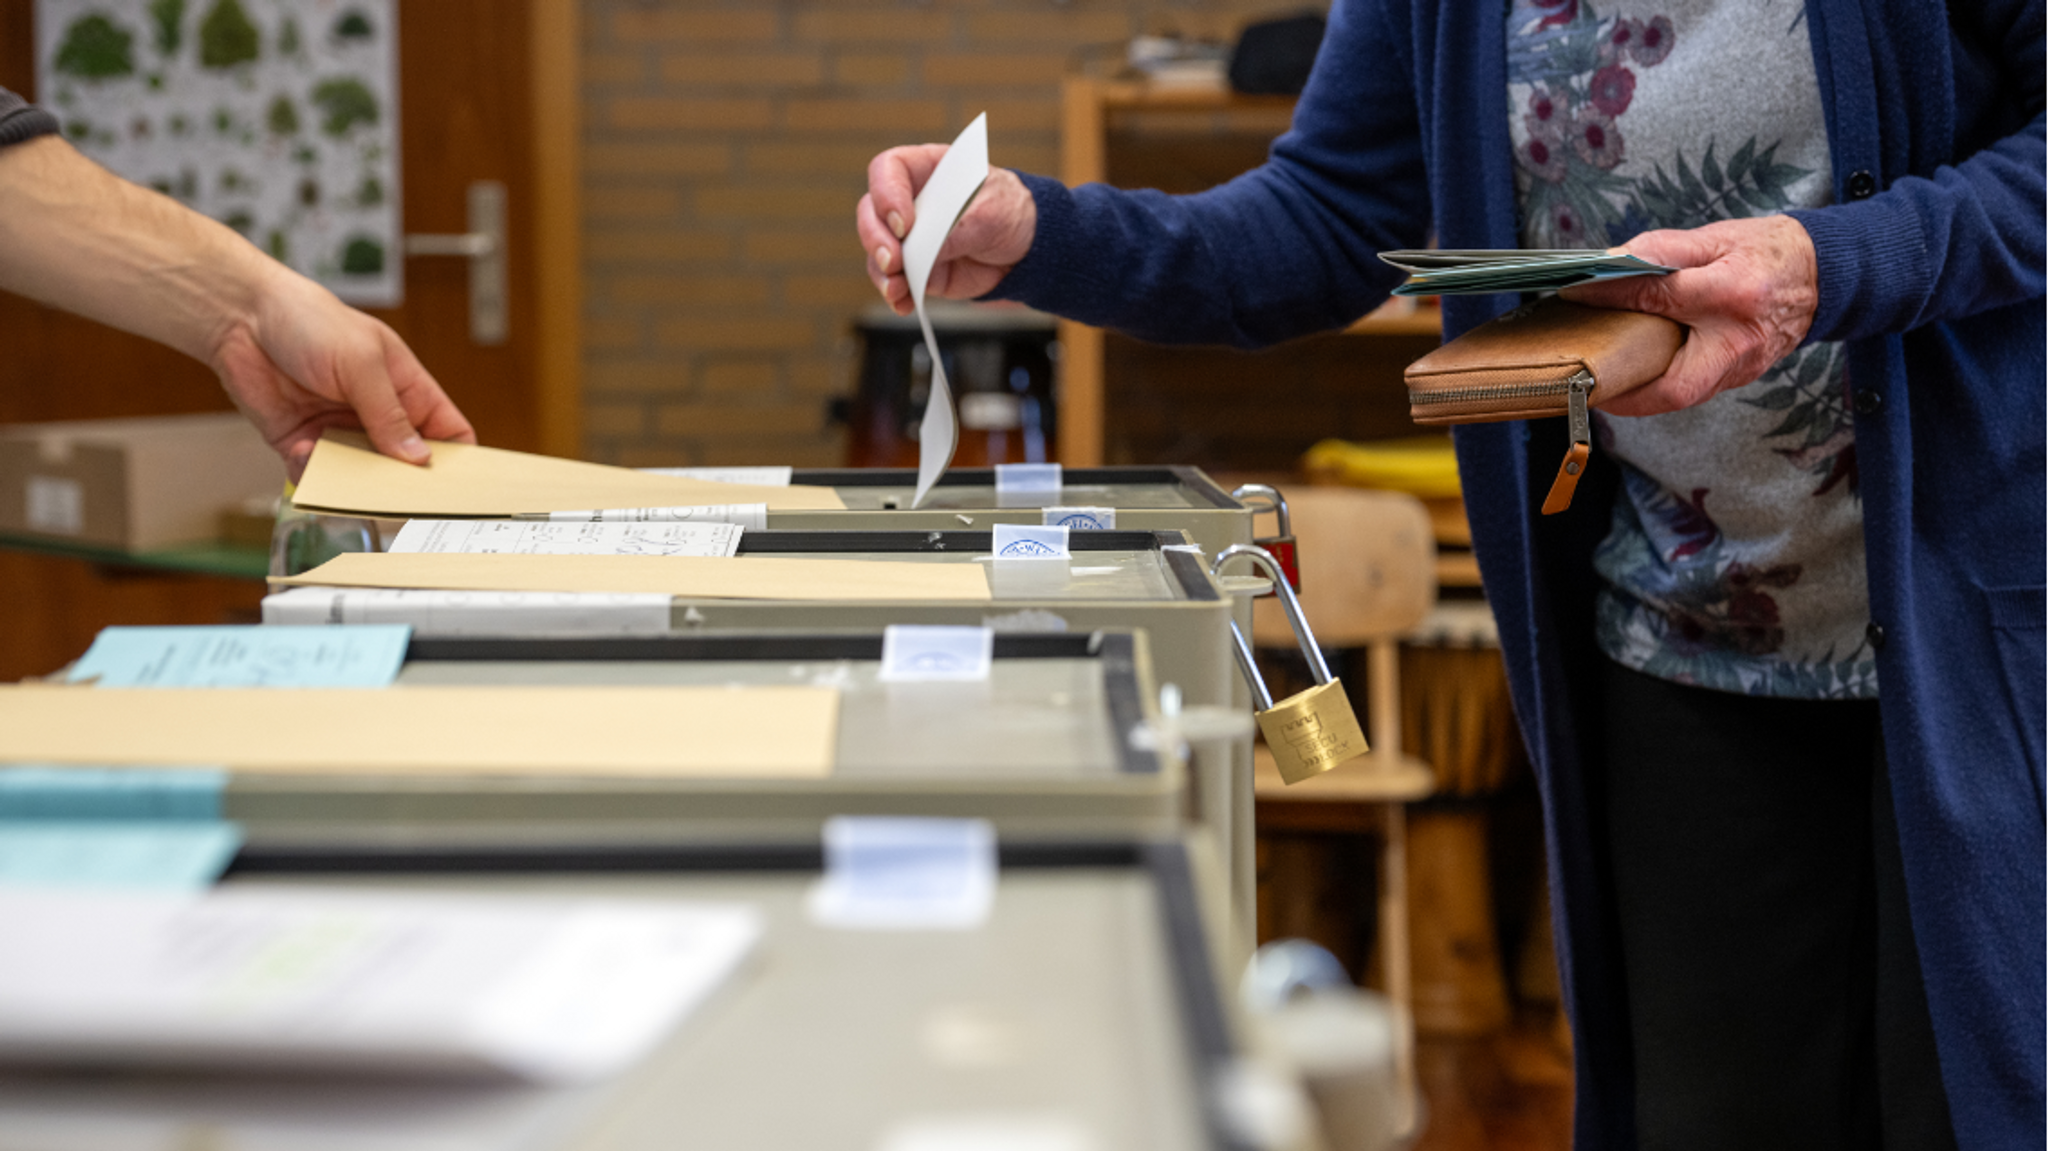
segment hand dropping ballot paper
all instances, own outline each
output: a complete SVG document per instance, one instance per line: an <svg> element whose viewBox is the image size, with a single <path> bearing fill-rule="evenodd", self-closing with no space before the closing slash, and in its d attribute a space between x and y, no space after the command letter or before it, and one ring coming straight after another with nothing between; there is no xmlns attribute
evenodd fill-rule
<svg viewBox="0 0 2048 1151"><path fill-rule="evenodd" d="M958 428L943 361L926 308L925 289L945 240L989 174L986 113L976 117L951 145L914 201L915 220L902 245L903 265L932 367L931 388L920 430L920 463L912 507L918 507L950 464L957 446Z"/></svg>

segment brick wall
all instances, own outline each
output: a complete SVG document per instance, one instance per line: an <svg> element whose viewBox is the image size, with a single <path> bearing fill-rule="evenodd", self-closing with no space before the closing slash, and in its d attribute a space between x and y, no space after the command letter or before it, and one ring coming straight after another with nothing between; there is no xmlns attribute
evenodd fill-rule
<svg viewBox="0 0 2048 1151"><path fill-rule="evenodd" d="M629 466L748 464L836 465L841 462L841 435L824 420L826 400L851 384L851 321L874 297L851 222L871 155L894 144L948 139L977 112L989 113L993 162L1009 168L1057 173L1060 76L1136 34L1171 32L1228 41L1247 20L1301 6L1284 0L1069 0L784 0L780 3L721 3L716 0L584 0L586 455Z"/></svg>

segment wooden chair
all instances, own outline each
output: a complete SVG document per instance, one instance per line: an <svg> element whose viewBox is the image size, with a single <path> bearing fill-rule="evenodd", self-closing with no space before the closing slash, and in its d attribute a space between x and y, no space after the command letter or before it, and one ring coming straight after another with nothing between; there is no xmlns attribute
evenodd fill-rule
<svg viewBox="0 0 2048 1151"><path fill-rule="evenodd" d="M1263 743L1255 751L1255 795L1261 823L1303 830L1368 832L1379 837L1377 928L1379 962L1384 990L1399 1012L1402 1037L1395 1064L1405 1098L1412 1107L1415 1085L1409 945L1409 912L1404 804L1428 796L1435 786L1430 766L1402 752L1399 641L1428 615L1436 599L1435 542L1429 514L1420 499L1401 493L1349 487L1291 487L1287 493L1292 528L1299 543L1303 612L1320 646L1328 650L1363 649L1369 702L1363 720L1371 753L1296 785L1285 784ZM1296 640L1276 600L1257 601L1251 642L1258 649L1294 650Z"/></svg>

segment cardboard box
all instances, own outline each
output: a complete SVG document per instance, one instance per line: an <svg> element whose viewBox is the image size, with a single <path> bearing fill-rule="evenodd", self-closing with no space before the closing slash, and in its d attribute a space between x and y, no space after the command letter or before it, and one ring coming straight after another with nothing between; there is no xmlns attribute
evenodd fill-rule
<svg viewBox="0 0 2048 1151"><path fill-rule="evenodd" d="M255 496L278 494L285 478L282 462L241 414L231 412L163 417L0 425L0 531L136 552L217 540L222 511Z"/></svg>

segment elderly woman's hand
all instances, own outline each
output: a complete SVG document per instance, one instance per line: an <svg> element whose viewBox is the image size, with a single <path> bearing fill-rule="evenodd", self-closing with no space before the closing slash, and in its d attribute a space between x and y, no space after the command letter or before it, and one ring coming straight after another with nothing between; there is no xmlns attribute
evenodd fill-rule
<svg viewBox="0 0 2048 1151"><path fill-rule="evenodd" d="M929 297L967 299L988 293L1030 249L1037 221L1035 200L1015 172L995 167L947 237L925 287ZM856 228L867 257L867 272L886 302L898 314L908 315L914 308L903 265L901 242L915 222L914 199L947 151L947 145L927 144L892 148L876 156L869 165L869 192L857 203Z"/></svg>
<svg viewBox="0 0 2048 1151"><path fill-rule="evenodd" d="M1649 231L1624 244L1621 250L1679 270L1665 276L1642 276L1575 286L1559 292L1562 297L1590 306L1663 314L1689 327L1689 336L1662 377L1600 408L1616 416L1643 416L1689 408L1724 390L1752 382L1801 343L1810 327L1818 297L1816 255L1804 227L1789 215L1719 221L1696 229Z"/></svg>

